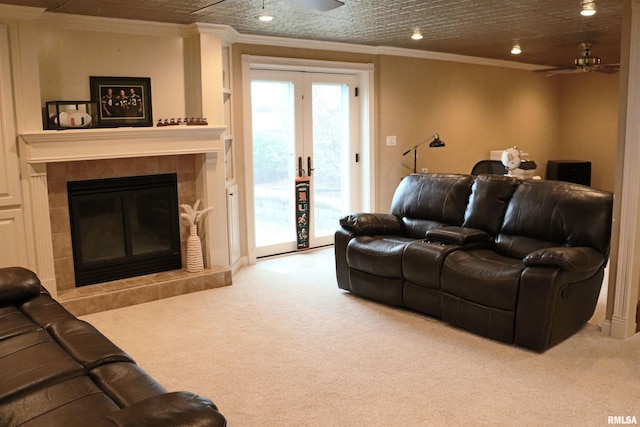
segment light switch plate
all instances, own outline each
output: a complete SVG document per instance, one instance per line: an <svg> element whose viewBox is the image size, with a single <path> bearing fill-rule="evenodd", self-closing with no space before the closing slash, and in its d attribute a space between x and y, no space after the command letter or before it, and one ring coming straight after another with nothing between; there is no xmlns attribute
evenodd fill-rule
<svg viewBox="0 0 640 427"><path fill-rule="evenodd" d="M394 135L392 136L387 136L386 139L386 145L389 146L396 146L396 136Z"/></svg>

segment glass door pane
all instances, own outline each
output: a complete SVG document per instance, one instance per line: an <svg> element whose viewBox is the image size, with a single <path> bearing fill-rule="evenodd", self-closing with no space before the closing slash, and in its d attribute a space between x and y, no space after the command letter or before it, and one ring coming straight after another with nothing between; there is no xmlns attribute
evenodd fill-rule
<svg viewBox="0 0 640 427"><path fill-rule="evenodd" d="M251 85L254 179L254 201L256 248L285 244L296 240L295 218L294 181L296 168L295 161L295 123L294 84L288 81L267 81L253 80ZM275 248L274 253L279 251Z"/></svg>
<svg viewBox="0 0 640 427"><path fill-rule="evenodd" d="M317 239L322 239L327 241L315 241L315 245L330 244L340 219L348 207L349 196L348 165L348 157L350 149L350 131L349 86L343 83L323 83L313 82L312 87L312 121L313 125L312 148L313 169L312 176L312 198L313 208L311 237Z"/></svg>

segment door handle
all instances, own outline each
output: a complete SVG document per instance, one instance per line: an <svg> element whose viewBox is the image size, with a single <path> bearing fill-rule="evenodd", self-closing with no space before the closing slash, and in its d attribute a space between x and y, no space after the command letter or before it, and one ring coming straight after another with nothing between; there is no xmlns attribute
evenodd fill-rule
<svg viewBox="0 0 640 427"><path fill-rule="evenodd" d="M298 158L298 165L297 172L299 177L304 177L305 172L303 168L302 159L302 158L300 155Z"/></svg>
<svg viewBox="0 0 640 427"><path fill-rule="evenodd" d="M307 159L307 164L308 176L311 176L314 169L315 168L312 168L311 158L309 155Z"/></svg>

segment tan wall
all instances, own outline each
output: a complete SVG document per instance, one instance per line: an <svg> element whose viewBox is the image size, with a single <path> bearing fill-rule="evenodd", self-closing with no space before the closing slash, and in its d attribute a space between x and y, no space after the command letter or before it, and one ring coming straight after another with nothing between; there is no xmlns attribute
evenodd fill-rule
<svg viewBox="0 0 640 427"><path fill-rule="evenodd" d="M587 73L589 74L573 74L553 77L560 81L560 95L562 116L560 138L558 142L560 159L591 161L592 165L591 186L613 192L615 175L618 113L619 74Z"/></svg>
<svg viewBox="0 0 640 427"><path fill-rule="evenodd" d="M557 97L557 84L538 74L527 71L488 66L400 57L382 56L378 64L377 73L378 116L379 130L377 145L379 180L378 208L388 209L392 194L401 177L412 171L413 161L411 153L402 158L403 152L438 131L447 146L443 148L432 149L425 146L419 147L417 169L428 168L429 172L469 173L476 162L488 158L490 150L500 150L517 145L521 149L529 153L529 158L539 164L538 173L543 173L547 158L556 155L557 148L552 141L559 136L559 103ZM386 135L397 135L397 147L386 147Z"/></svg>
<svg viewBox="0 0 640 427"><path fill-rule="evenodd" d="M181 37L175 36L162 37L56 29L42 29L39 33L40 43L38 47L40 70L41 98L43 102L57 100L90 100L89 76L150 77L151 82L154 121L160 118L182 117L185 113L185 90L183 41Z"/></svg>

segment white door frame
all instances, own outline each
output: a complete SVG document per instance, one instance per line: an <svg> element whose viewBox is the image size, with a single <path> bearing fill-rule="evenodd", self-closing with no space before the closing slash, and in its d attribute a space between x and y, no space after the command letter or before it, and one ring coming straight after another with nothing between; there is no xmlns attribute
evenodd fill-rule
<svg viewBox="0 0 640 427"><path fill-rule="evenodd" d="M357 76L359 83L358 87L360 100L360 117L359 142L360 150L358 154L361 165L361 184L362 192L359 202L361 211L369 211L373 208L376 194L374 174L375 152L373 144L375 140L374 118L374 64L353 63L287 58L280 58L249 55L242 55L243 114L244 132L244 154L243 162L245 166L244 194L247 213L246 217L248 257L250 265L256 262L255 224L254 217L253 163L251 107L251 69L312 72L344 74Z"/></svg>

